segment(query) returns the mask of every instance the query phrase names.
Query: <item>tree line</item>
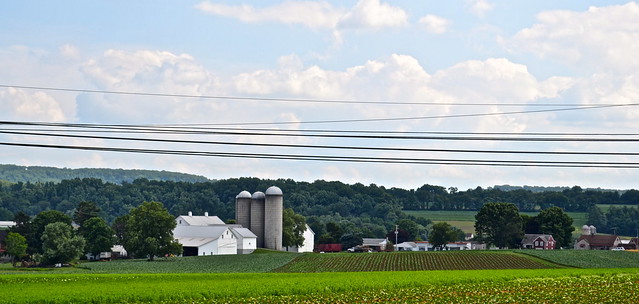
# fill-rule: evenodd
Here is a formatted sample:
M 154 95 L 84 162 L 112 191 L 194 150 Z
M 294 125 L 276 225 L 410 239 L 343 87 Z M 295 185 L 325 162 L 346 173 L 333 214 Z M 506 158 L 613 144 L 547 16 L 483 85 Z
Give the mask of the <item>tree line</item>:
M 306 217 L 306 221 L 316 234 L 315 239 L 350 244 L 362 237 L 384 238 L 398 223 L 406 240 L 425 239 L 431 222 L 427 219 L 408 216 L 402 210 L 479 210 L 488 202 L 506 202 L 514 204 L 520 211 L 540 211 L 555 206 L 567 211 L 587 212 L 598 204 L 617 204 L 636 205 L 639 200 L 639 190 L 622 191 L 584 190 L 579 187 L 574 187 L 557 192 L 549 191 L 535 192 L 523 189 L 507 191 L 495 188 L 484 189 L 480 187 L 463 191 L 453 188 L 428 185 L 409 190 L 357 183 L 350 185 L 335 181 L 298 182 L 290 179 L 269 180 L 254 178 L 240 178 L 201 182 L 184 182 L 138 179 L 131 182 L 113 183 L 94 178 L 76 178 L 55 183 L 7 182 L 0 183 L 0 220 L 11 220 L 16 213 L 21 211 L 32 216 L 46 210 L 56 210 L 71 216 L 80 202 L 87 201 L 95 202 L 100 208 L 100 217 L 110 224 L 117 218 L 128 213 L 145 201 L 162 202 L 172 216 L 184 215 L 191 211 L 195 214 L 209 212 L 226 221 L 234 218 L 235 196 L 243 190 L 254 191 L 262 190 L 274 185 L 283 190 L 285 208 L 289 208 Z M 604 233 L 614 228 L 619 233 L 631 230 L 638 221 L 636 217 L 627 219 L 628 225 L 596 226 Z M 606 216 L 606 223 L 619 223 L 617 217 L 631 212 L 612 212 L 612 207 Z M 336 224 L 340 231 L 334 230 Z

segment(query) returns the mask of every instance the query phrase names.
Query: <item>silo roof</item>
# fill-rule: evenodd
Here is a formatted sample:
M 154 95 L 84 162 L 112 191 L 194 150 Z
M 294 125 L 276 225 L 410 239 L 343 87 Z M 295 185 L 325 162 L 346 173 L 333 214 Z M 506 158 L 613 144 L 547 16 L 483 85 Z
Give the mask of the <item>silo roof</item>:
M 265 198 L 265 194 L 263 192 L 259 191 L 258 191 L 254 193 L 253 192 L 252 199 L 263 199 Z
M 238 198 L 251 198 L 251 196 L 250 192 L 249 192 L 245 190 L 243 191 L 242 191 L 235 197 Z
M 278 187 L 276 186 L 270 186 L 266 191 L 266 195 L 283 195 L 283 194 L 282 190 Z

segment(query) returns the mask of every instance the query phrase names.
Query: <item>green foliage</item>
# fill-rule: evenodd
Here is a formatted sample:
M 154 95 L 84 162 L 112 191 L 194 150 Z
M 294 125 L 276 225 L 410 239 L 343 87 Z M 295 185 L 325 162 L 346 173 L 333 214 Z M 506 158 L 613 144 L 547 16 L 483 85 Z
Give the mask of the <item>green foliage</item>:
M 44 264 L 51 265 L 59 263 L 67 263 L 74 259 L 77 259 L 82 254 L 86 241 L 80 236 L 74 235 L 73 228 L 68 224 L 61 222 L 56 222 L 46 225 L 42 238 L 42 241 Z
M 555 206 L 544 210 L 536 217 L 539 224 L 539 229 L 542 234 L 551 234 L 557 243 L 555 247 L 570 247 L 572 243 L 572 233 L 575 229 L 573 226 L 573 220 L 560 208 Z
M 73 215 L 73 219 L 76 224 L 83 226 L 85 221 L 91 218 L 98 217 L 101 210 L 97 204 L 93 202 L 89 201 L 84 201 L 79 203 Z
M 296 246 L 302 246 L 305 240 L 303 235 L 306 229 L 306 221 L 304 216 L 297 214 L 291 208 L 287 208 L 283 210 L 283 230 L 282 245 L 283 247 Z
M 115 243 L 115 234 L 113 230 L 103 219 L 97 217 L 93 217 L 84 221 L 83 225 L 79 229 L 79 233 L 86 241 L 85 252 L 93 254 L 95 256 L 102 252 L 110 252 L 112 247 Z
M 511 248 L 518 247 L 523 235 L 522 220 L 516 205 L 509 203 L 489 203 L 484 205 L 476 215 L 475 229 L 480 237 L 484 237 L 490 243 L 500 248 L 511 247 Z
M 29 245 L 28 250 L 29 253 L 44 253 L 43 244 L 43 235 L 45 231 L 45 227 L 50 224 L 59 222 L 65 224 L 70 227 L 72 222 L 71 218 L 63 213 L 59 211 L 55 210 L 49 210 L 38 213 L 33 219 L 30 223 L 29 233 L 26 237 Z
M 12 256 L 13 265 L 15 266 L 17 260 L 26 255 L 27 246 L 27 242 L 26 238 L 19 234 L 18 233 L 10 232 L 7 236 L 5 240 L 6 248 L 6 253 Z
M 157 256 L 162 256 L 166 254 L 180 254 L 182 251 L 181 245 L 173 238 L 172 230 L 176 227 L 175 219 L 160 202 L 146 202 L 131 211 L 126 225 L 125 242 L 125 248 L 132 254 L 137 257 L 148 257 L 151 261 Z
M 115 183 L 131 182 L 137 179 L 144 178 L 150 180 L 177 181 L 184 182 L 205 182 L 209 180 L 202 176 L 180 173 L 164 171 L 142 170 L 109 169 L 89 168 L 75 169 L 34 166 L 0 165 L 0 180 L 3 180 L 16 183 L 20 182 L 25 183 L 29 182 L 33 183 L 40 182 L 44 183 L 49 182 L 53 182 L 57 183 L 63 180 L 68 180 L 76 178 L 95 178 L 100 179 L 106 182 Z
M 433 224 L 431 233 L 429 235 L 429 241 L 435 248 L 444 249 L 448 243 L 458 240 L 458 236 L 457 231 L 453 229 L 451 225 L 445 222 L 438 222 L 440 223 Z

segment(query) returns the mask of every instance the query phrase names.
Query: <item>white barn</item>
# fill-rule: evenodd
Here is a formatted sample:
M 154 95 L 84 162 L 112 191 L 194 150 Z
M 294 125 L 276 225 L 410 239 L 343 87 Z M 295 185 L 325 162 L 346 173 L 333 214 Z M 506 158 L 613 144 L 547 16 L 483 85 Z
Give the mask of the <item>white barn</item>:
M 238 225 L 227 225 L 218 216 L 209 216 L 207 211 L 203 216 L 193 216 L 191 211 L 186 215 L 181 215 L 176 218 L 176 227 L 173 231 L 173 236 L 183 247 L 183 256 L 220 255 L 229 255 L 241 253 L 251 253 L 256 249 L 257 237 L 249 230 Z

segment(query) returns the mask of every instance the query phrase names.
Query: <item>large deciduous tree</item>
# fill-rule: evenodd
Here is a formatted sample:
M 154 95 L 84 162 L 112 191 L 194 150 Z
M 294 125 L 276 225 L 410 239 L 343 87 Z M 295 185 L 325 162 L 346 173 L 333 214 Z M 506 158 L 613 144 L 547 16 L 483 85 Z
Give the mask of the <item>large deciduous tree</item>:
M 449 242 L 457 241 L 458 234 L 454 227 L 449 224 L 445 222 L 439 222 L 432 225 L 432 231 L 429 236 L 429 241 L 433 246 L 433 247 L 438 249 L 443 250 Z
M 522 219 L 519 213 L 517 206 L 511 203 L 486 203 L 476 215 L 475 229 L 480 237 L 486 239 L 489 243 L 501 248 L 509 247 L 513 248 L 518 246 L 523 236 Z
M 45 229 L 42 235 L 42 242 L 44 262 L 46 264 L 51 265 L 59 263 L 66 263 L 79 257 L 82 253 L 86 243 L 84 239 L 78 235 L 74 235 L 73 227 L 69 224 L 61 222 L 54 222 L 45 226 Z
M 557 247 L 567 247 L 572 241 L 572 232 L 574 231 L 573 220 L 562 208 L 554 206 L 541 211 L 536 217 L 540 228 L 540 232 L 544 234 L 551 234 L 557 243 Z
M 288 208 L 283 210 L 283 231 L 282 246 L 286 247 L 295 246 L 299 247 L 303 245 L 305 240 L 303 235 L 306 229 L 306 221 L 304 216 L 295 213 L 292 208 Z
M 90 253 L 95 256 L 96 256 L 103 252 L 107 252 L 111 251 L 111 247 L 115 244 L 115 234 L 112 228 L 101 218 L 96 217 L 85 220 L 79 231 L 80 235 L 85 239 L 87 243 L 84 251 Z
M 60 222 L 65 224 L 71 227 L 72 219 L 68 216 L 61 212 L 56 210 L 47 210 L 39 213 L 35 216 L 31 222 L 30 235 L 25 236 L 27 239 L 29 246 L 27 250 L 30 253 L 43 253 L 43 241 L 42 237 L 46 226 L 52 223 Z
M 13 232 L 9 232 L 5 240 L 6 248 L 6 253 L 12 256 L 12 265 L 15 267 L 17 261 L 21 258 L 26 255 L 27 251 L 27 241 L 25 237 L 17 233 Z
M 125 248 L 137 257 L 147 257 L 152 261 L 155 256 L 161 256 L 167 254 L 180 254 L 182 251 L 182 246 L 174 239 L 172 230 L 177 226 L 174 218 L 160 202 L 144 202 L 138 207 L 131 210 L 129 218 L 127 222 Z

